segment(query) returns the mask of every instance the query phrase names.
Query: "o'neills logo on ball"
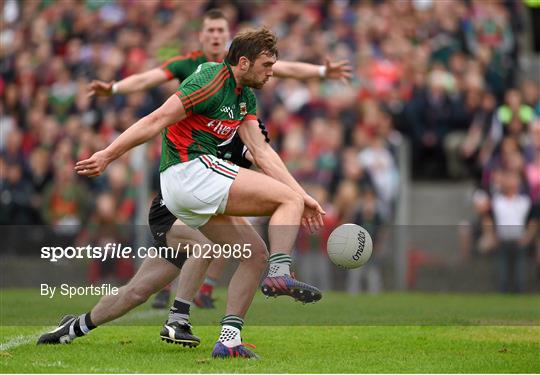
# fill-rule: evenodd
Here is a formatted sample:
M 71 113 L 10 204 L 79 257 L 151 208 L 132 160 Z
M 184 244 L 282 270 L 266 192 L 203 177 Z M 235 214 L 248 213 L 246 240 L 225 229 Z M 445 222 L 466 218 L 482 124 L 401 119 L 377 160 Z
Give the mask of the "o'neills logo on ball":
M 357 238 L 358 242 L 358 247 L 356 253 L 352 256 L 353 260 L 358 261 L 362 255 L 364 250 L 366 237 L 363 231 L 359 231 L 358 234 Z

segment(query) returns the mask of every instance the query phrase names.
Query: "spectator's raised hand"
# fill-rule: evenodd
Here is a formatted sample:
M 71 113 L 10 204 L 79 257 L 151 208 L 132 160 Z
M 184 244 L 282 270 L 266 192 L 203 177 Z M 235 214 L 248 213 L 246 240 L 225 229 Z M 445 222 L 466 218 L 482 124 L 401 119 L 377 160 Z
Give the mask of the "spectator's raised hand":
M 90 97 L 95 95 L 98 96 L 111 96 L 112 94 L 112 87 L 114 83 L 115 82 L 105 82 L 97 80 L 93 80 L 88 86 L 88 96 Z
M 352 67 L 348 60 L 343 60 L 335 62 L 331 62 L 329 59 L 325 59 L 325 63 L 326 71 L 325 78 L 330 79 L 334 79 L 342 81 L 343 83 L 347 83 L 352 77 Z

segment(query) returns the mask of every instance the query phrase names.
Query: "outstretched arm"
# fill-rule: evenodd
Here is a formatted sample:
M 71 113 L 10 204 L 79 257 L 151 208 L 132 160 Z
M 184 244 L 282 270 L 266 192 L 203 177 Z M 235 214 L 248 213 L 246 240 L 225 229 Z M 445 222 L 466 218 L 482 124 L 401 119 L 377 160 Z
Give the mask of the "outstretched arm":
M 303 80 L 318 78 L 340 80 L 345 83 L 352 77 L 352 68 L 348 61 L 344 60 L 335 62 L 331 62 L 327 59 L 325 61 L 325 65 L 316 65 L 307 63 L 283 61 L 279 60 L 273 66 L 273 75 L 280 78 L 289 78 Z
M 122 80 L 115 83 L 113 82 L 105 82 L 97 80 L 92 81 L 88 88 L 89 92 L 89 96 L 95 95 L 100 96 L 109 96 L 115 94 L 127 94 L 138 91 L 145 90 L 158 86 L 171 79 L 162 68 L 156 68 L 142 73 L 129 76 Z
M 247 147 L 256 165 L 267 175 L 285 184 L 301 195 L 304 199 L 305 209 L 303 219 L 309 228 L 313 231 L 324 225 L 322 217 L 325 213 L 317 201 L 307 194 L 305 191 L 289 172 L 279 156 L 266 141 L 259 128 L 256 120 L 246 120 L 241 125 L 238 131 L 241 138 Z
M 184 107 L 177 95 L 173 94 L 164 104 L 153 112 L 139 120 L 120 135 L 116 140 L 103 150 L 97 152 L 88 159 L 80 161 L 76 164 L 75 169 L 79 175 L 94 177 L 99 175 L 106 169 L 107 165 L 134 147 L 145 142 L 154 137 L 163 129 L 170 125 L 179 121 L 186 117 Z

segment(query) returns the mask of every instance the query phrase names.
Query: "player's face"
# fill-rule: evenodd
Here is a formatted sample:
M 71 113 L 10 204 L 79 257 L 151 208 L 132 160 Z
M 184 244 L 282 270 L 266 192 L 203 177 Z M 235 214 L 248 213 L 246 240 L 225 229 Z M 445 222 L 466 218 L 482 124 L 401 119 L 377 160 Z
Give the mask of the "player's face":
M 199 35 L 199 39 L 203 50 L 206 54 L 215 55 L 225 54 L 226 44 L 230 37 L 229 29 L 227 21 L 224 19 L 204 19 L 202 29 Z
M 276 56 L 270 56 L 265 54 L 261 54 L 255 61 L 250 64 L 249 68 L 243 77 L 243 81 L 244 85 L 252 88 L 259 89 L 263 87 L 273 74 L 272 68 L 276 61 Z

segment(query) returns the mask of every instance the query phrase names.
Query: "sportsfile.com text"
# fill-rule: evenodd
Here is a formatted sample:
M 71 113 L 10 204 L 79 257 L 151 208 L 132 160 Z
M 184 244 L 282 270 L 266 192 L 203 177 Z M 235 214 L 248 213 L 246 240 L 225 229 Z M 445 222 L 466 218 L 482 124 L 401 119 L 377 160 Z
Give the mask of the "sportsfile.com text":
M 75 259 L 98 259 L 103 262 L 109 259 L 162 258 L 176 258 L 181 256 L 185 253 L 187 257 L 210 259 L 219 258 L 246 259 L 251 257 L 251 244 L 235 244 L 231 245 L 227 244 L 223 245 L 213 244 L 191 244 L 179 243 L 176 248 L 170 247 L 139 247 L 135 249 L 129 246 L 125 246 L 120 243 L 108 243 L 103 246 L 94 246 L 90 245 L 82 246 L 70 246 L 66 247 L 54 246 L 48 246 L 42 247 L 40 257 L 53 262 L 64 259 L 70 260 Z

